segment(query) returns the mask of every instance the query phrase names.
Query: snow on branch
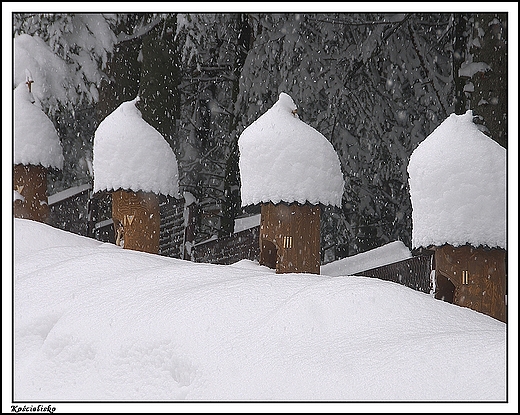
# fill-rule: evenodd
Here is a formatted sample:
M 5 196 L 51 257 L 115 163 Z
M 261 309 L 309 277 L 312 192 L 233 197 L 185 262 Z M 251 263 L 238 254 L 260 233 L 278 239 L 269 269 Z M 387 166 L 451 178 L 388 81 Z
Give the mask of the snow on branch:
M 117 43 L 122 43 L 136 39 L 141 37 L 145 35 L 161 22 L 164 18 L 164 15 L 161 14 L 153 19 L 151 22 L 137 29 L 134 33 L 130 34 L 125 34 L 127 33 L 121 32 L 117 37 Z

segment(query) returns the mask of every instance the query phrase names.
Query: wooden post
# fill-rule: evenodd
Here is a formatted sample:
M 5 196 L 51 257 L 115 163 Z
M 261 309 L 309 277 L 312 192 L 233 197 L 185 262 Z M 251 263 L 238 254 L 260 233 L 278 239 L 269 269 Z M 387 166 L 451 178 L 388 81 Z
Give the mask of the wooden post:
M 453 303 L 465 307 L 484 313 L 506 323 L 506 251 L 499 249 L 491 249 L 475 248 L 467 245 L 458 247 L 445 245 L 435 249 L 435 266 L 436 272 L 440 273 L 450 280 L 455 287 Z
M 49 210 L 47 192 L 47 169 L 40 165 L 29 165 L 17 164 L 13 166 L 13 189 L 17 193 L 19 198 L 15 199 L 13 203 L 14 217 L 33 220 L 46 223 L 49 217 Z
M 119 190 L 112 193 L 112 214 L 117 244 L 127 249 L 159 254 L 160 220 L 160 214 L 158 197 L 153 193 L 144 192 L 140 191 L 136 192 Z
M 277 273 L 307 273 L 320 274 L 320 207 L 308 204 L 300 205 L 295 203 L 289 205 L 282 203 L 276 204 L 268 203 L 261 206 L 260 249 L 260 264 L 275 268 Z

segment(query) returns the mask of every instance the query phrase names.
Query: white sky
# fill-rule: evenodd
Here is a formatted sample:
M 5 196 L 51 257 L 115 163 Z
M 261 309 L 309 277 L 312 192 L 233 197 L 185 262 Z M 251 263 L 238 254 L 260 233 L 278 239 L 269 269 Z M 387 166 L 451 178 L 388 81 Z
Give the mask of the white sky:
M 506 376 L 517 374 L 516 347 L 509 350 L 509 367 L 506 373 L 506 325 L 486 315 L 435 299 L 430 295 L 393 283 L 371 278 L 306 274 L 279 274 L 252 261 L 241 261 L 232 265 L 201 264 L 130 250 L 69 233 L 37 222 L 15 218 L 14 279 L 15 399 L 51 402 L 60 400 L 157 401 L 252 401 L 310 402 L 319 400 L 343 402 L 369 400 L 440 401 L 444 400 L 474 402 L 505 400 Z M 402 246 L 390 244 L 385 248 L 387 256 L 403 256 Z M 370 268 L 374 259 L 366 252 L 364 258 Z M 509 394 L 517 390 L 514 383 L 509 385 Z M 95 413 L 100 407 L 85 406 Z M 434 403 L 421 408 L 434 409 Z

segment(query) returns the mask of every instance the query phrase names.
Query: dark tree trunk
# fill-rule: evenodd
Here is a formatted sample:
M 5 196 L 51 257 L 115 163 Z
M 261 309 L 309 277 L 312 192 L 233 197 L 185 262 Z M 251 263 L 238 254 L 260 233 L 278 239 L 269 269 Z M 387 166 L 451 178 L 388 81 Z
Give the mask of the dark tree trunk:
M 170 145 L 175 152 L 177 144 L 176 130 L 177 120 L 180 116 L 180 95 L 178 87 L 180 82 L 180 72 L 178 60 L 179 52 L 175 41 L 176 21 L 176 15 L 171 15 L 155 27 L 143 37 L 142 51 L 142 68 L 139 89 L 140 100 L 138 107 L 142 114 L 144 120 L 156 129 Z
M 234 230 L 234 220 L 241 208 L 240 187 L 239 162 L 238 145 L 237 116 L 231 117 L 231 123 L 229 131 L 236 134 L 236 136 L 233 141 L 230 155 L 226 163 L 224 190 L 224 198 L 222 206 L 221 235 L 225 235 L 232 234 Z M 252 28 L 249 23 L 247 14 L 238 14 L 237 24 L 239 32 L 233 72 L 234 78 L 234 83 L 232 89 L 232 101 L 236 102 L 239 92 L 240 78 L 248 53 L 252 46 L 253 40 Z
M 507 102 L 508 98 L 507 63 L 507 13 L 479 13 L 474 15 L 474 38 L 478 40 L 471 49 L 473 56 L 473 62 L 484 62 L 491 68 L 484 72 L 478 72 L 473 77 L 474 91 L 471 96 L 471 107 L 476 115 L 481 117 L 480 121 L 485 127 L 484 132 L 501 145 L 507 149 Z
M 139 87 L 139 80 L 141 68 L 138 58 L 141 42 L 139 38 L 136 38 L 116 45 L 114 51 L 111 55 L 107 64 L 105 71 L 107 78 L 103 79 L 99 92 L 99 100 L 96 106 L 97 118 L 99 123 L 108 115 L 116 109 L 122 103 L 134 99 L 137 95 Z
M 459 75 L 459 71 L 466 58 L 466 52 L 468 40 L 467 30 L 468 22 L 468 15 L 463 13 L 455 13 L 453 17 L 453 53 L 452 57 L 453 65 L 454 95 L 454 106 L 456 114 L 461 115 L 466 112 L 467 108 L 466 98 L 464 90 L 467 80 Z

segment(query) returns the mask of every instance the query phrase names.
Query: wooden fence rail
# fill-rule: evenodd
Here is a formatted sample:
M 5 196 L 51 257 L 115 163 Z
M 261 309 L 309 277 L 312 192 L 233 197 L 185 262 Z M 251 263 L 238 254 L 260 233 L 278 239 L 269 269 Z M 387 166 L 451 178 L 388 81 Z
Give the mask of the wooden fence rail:
M 415 290 L 430 294 L 434 288 L 431 279 L 431 272 L 433 268 L 433 253 L 425 253 L 397 262 L 372 269 L 357 273 L 354 275 L 372 277 L 384 280 L 399 283 Z
M 258 260 L 260 251 L 259 244 L 260 226 L 251 227 L 226 237 L 193 244 L 187 256 L 183 248 L 185 231 L 184 204 L 179 201 L 168 198 L 162 198 L 160 203 L 161 217 L 161 229 L 159 254 L 170 257 L 189 259 L 195 262 L 201 262 L 227 265 L 244 259 Z M 93 199 L 90 185 L 81 185 L 49 197 L 50 213 L 50 224 L 61 229 L 107 242 L 115 242 L 112 221 L 110 215 L 110 198 L 103 198 Z M 401 284 L 418 291 L 430 294 L 433 289 L 433 284 L 430 278 L 433 267 L 433 252 L 427 252 L 405 260 L 357 273 L 354 275 L 372 277 Z

